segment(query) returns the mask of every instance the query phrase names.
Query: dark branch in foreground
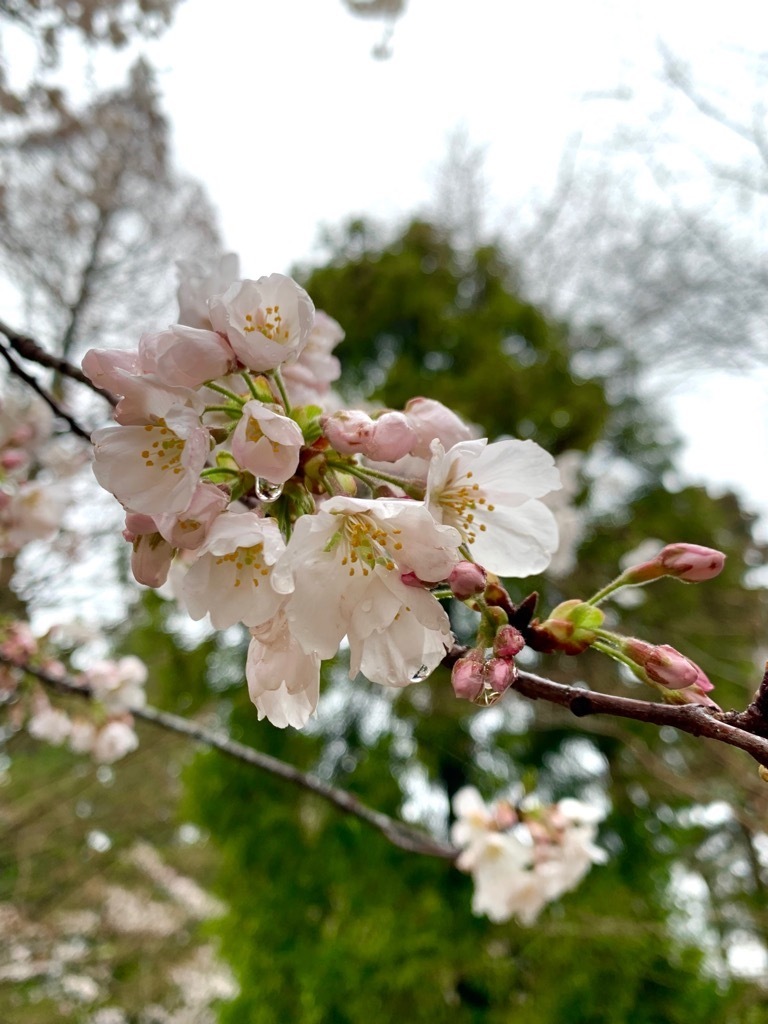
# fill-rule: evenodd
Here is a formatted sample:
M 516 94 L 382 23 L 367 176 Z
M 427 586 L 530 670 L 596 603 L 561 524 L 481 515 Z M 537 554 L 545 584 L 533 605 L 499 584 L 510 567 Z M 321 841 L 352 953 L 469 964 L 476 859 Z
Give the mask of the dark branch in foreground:
M 226 755 L 291 783 L 326 800 L 345 813 L 353 815 L 379 831 L 394 845 L 409 852 L 451 860 L 457 856 L 458 850 L 450 844 L 439 841 L 414 828 L 364 804 L 351 794 L 289 764 L 180 716 L 149 706 L 130 710 L 134 717 L 197 741 Z M 90 688 L 78 684 L 70 678 L 57 678 L 43 670 L 0 654 L 0 662 L 23 671 L 58 693 L 77 696 L 89 700 L 94 696 Z
M 768 739 L 760 731 L 768 732 L 768 724 L 754 701 L 745 712 L 716 712 L 697 705 L 679 705 L 656 703 L 595 692 L 578 687 L 561 684 L 527 672 L 521 672 L 512 686 L 516 691 L 532 699 L 541 699 L 565 707 L 578 717 L 596 714 L 606 714 L 661 726 L 670 726 L 693 735 L 716 740 L 743 750 L 752 756 L 761 766 L 768 767 Z M 763 687 L 768 688 L 768 683 L 764 678 Z
M 9 349 L 0 343 L 0 353 L 8 365 L 10 372 L 21 380 L 32 390 L 50 407 L 54 414 L 65 422 L 73 434 L 87 441 L 91 439 L 89 432 L 84 428 L 67 412 L 61 406 L 35 378 L 28 373 L 16 360 Z
M 50 354 L 33 339 L 17 332 L 0 320 L 0 331 L 6 338 L 11 348 L 22 358 L 46 368 L 54 370 L 62 375 L 85 385 L 105 399 L 114 407 L 117 403 L 117 398 L 109 392 L 102 389 L 93 384 L 83 371 L 63 358 Z

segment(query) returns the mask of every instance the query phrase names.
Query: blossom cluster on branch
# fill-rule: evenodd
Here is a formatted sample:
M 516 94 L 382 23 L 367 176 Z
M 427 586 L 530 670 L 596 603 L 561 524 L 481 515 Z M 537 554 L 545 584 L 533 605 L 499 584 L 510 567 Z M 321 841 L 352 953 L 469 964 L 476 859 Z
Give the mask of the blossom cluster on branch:
M 515 605 L 502 581 L 545 571 L 557 549 L 560 476 L 554 459 L 532 440 L 477 438 L 473 427 L 436 400 L 415 396 L 401 409 L 346 408 L 333 386 L 342 371 L 334 350 L 345 334 L 296 282 L 278 273 L 257 280 L 239 279 L 237 258 L 227 255 L 211 275 L 192 264 L 181 264 L 179 323 L 140 338 L 137 351 L 89 350 L 82 364 L 87 379 L 113 402 L 115 423 L 92 433 L 95 477 L 123 506 L 134 577 L 148 587 L 168 586 L 194 619 L 208 617 L 216 630 L 242 623 L 251 633 L 244 674 L 259 716 L 280 727 L 305 725 L 319 703 L 320 664 L 348 645 L 350 673 L 389 687 L 406 687 L 448 664 L 455 697 L 489 706 L 510 689 L 570 706 L 576 715 L 605 711 L 642 720 L 666 722 L 746 748 L 763 764 L 761 705 L 725 715 L 711 698 L 712 684 L 696 664 L 668 644 L 655 645 L 608 630 L 602 604 L 621 590 L 670 576 L 686 583 L 701 583 L 720 573 L 725 558 L 719 551 L 687 543 L 670 543 L 590 596 L 563 601 L 547 615 L 538 614 L 536 594 Z M 495 919 L 532 923 L 544 905 L 574 887 L 604 852 L 593 843 L 601 814 L 571 799 L 546 807 L 531 798 L 485 806 L 476 790 L 464 789 L 454 799 L 453 847 L 419 836 L 338 790 L 328 799 L 372 822 L 400 846 L 451 858 L 475 880 L 474 910 Z M 20 624 L 6 624 L 0 634 L 3 699 L 32 735 L 110 763 L 135 749 L 134 714 L 193 736 L 313 789 L 323 785 L 284 765 L 184 725 L 144 703 L 145 667 L 135 658 L 100 663 L 74 677 Z M 27 541 L 55 533 L 60 517 L 57 502 L 35 499 L 35 494 L 56 495 L 43 454 L 50 432 L 50 416 L 26 418 L 3 404 L 0 432 L 0 554 L 14 555 Z M 515 660 L 525 646 L 537 652 L 576 655 L 590 648 L 615 660 L 669 704 L 688 705 L 712 722 L 653 712 L 645 702 L 578 691 L 519 671 Z M 473 644 L 459 647 L 452 632 L 448 601 L 461 602 L 476 615 Z M 56 691 L 90 698 L 91 717 L 56 708 L 39 682 Z M 36 386 L 55 414 L 60 407 Z M 18 688 L 26 673 L 33 688 Z
M 552 457 L 532 441 L 473 439 L 471 428 L 439 402 L 417 397 L 401 411 L 342 410 L 331 386 L 340 371 L 333 349 L 343 336 L 339 324 L 316 310 L 305 290 L 279 273 L 255 280 L 235 279 L 236 263 L 229 256 L 212 278 L 183 266 L 179 324 L 141 338 L 137 352 L 89 351 L 82 364 L 93 383 L 120 396 L 113 425 L 94 432 L 95 474 L 126 508 L 126 538 L 133 544 L 133 575 L 148 586 L 162 586 L 174 561 L 185 570 L 179 593 L 193 619 L 208 616 L 218 630 L 241 622 L 252 631 L 246 671 L 251 696 L 260 714 L 279 726 L 302 726 L 317 707 L 320 661 L 334 657 L 346 636 L 350 652 L 350 673 L 396 688 L 430 675 L 454 645 L 448 615 L 438 599 L 454 592 L 467 597 L 467 577 L 474 573 L 473 600 L 482 600 L 487 574 L 522 577 L 544 570 L 558 542 L 554 516 L 540 499 L 561 485 Z

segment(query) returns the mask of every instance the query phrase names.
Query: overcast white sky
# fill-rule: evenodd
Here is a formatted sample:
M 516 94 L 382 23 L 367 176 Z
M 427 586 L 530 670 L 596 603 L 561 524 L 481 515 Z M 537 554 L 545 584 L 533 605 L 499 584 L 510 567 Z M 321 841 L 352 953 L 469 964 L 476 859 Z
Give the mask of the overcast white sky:
M 610 137 L 618 107 L 648 110 L 660 93 L 656 44 L 658 38 L 690 64 L 702 81 L 733 90 L 744 63 L 740 52 L 758 49 L 768 24 L 764 1 L 732 0 L 726 7 L 687 0 L 537 0 L 411 0 L 394 33 L 389 60 L 375 60 L 370 53 L 382 34 L 382 24 L 352 17 L 338 0 L 184 0 L 168 33 L 145 49 L 159 73 L 179 164 L 205 183 L 218 211 L 226 246 L 240 253 L 244 275 L 257 277 L 311 256 L 319 228 L 359 212 L 388 218 L 406 215 L 431 199 L 435 168 L 445 153 L 448 134 L 463 125 L 472 143 L 484 147 L 491 220 L 523 215 L 533 191 L 551 187 L 565 142 L 578 129 L 589 143 Z M 672 411 L 690 439 L 684 465 L 692 475 L 737 485 L 761 511 L 768 512 L 768 456 L 767 369 L 746 379 L 715 376 L 675 385 Z M 113 54 L 95 57 L 86 73 L 100 83 L 120 77 Z M 593 98 L 621 89 L 633 97 L 623 104 Z

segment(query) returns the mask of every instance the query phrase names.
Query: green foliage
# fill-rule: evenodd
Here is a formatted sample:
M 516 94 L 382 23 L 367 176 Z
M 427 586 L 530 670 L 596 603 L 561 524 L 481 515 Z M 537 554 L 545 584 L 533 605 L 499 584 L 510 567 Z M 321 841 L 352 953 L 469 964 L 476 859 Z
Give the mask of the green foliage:
M 231 908 L 217 930 L 242 987 L 241 996 L 221 1010 L 223 1024 L 341 1024 L 362 1021 L 543 1024 L 699 1024 L 758 1021 L 763 1003 L 760 993 L 729 976 L 723 957 L 735 932 L 762 935 L 761 872 L 749 834 L 734 818 L 697 815 L 696 808 L 719 797 L 757 816 L 767 808 L 761 784 L 744 758 L 635 723 L 572 719 L 559 709 L 536 707 L 512 696 L 486 712 L 454 699 L 445 669 L 389 699 L 360 680 L 351 685 L 328 674 L 319 722 L 304 736 L 258 724 L 242 689 L 233 697 L 232 734 L 341 785 L 392 815 L 408 810 L 432 828 L 447 829 L 448 798 L 463 784 L 474 783 L 487 795 L 514 784 L 535 787 L 545 797 L 609 798 L 611 811 L 600 837 L 612 858 L 530 928 L 494 924 L 470 914 L 471 881 L 443 862 L 402 853 L 360 822 L 213 754 L 198 757 L 187 775 L 187 811 L 212 832 L 221 853 L 215 886 Z M 635 394 L 636 363 L 626 346 L 597 329 L 578 336 L 517 296 L 514 269 L 497 246 L 460 254 L 437 227 L 416 221 L 390 242 L 366 222 L 354 222 L 332 240 L 329 264 L 302 274 L 309 292 L 348 332 L 341 352 L 347 393 L 370 396 L 395 409 L 419 393 L 439 399 L 496 435 L 532 436 L 555 453 L 574 448 L 594 456 L 596 488 L 587 473 L 580 502 L 592 514 L 576 569 L 566 579 L 511 581 L 516 600 L 537 587 L 544 611 L 567 597 L 586 597 L 616 574 L 620 557 L 647 537 L 712 544 L 730 555 L 722 577 L 701 587 L 663 580 L 617 616 L 624 631 L 681 647 L 711 673 L 722 701 L 743 706 L 756 681 L 752 662 L 765 603 L 764 590 L 744 591 L 745 572 L 764 555 L 752 536 L 752 522 L 731 494 L 712 500 L 701 487 L 663 487 L 672 477 L 675 444 L 659 414 L 642 407 Z M 622 678 L 611 662 L 589 655 L 538 662 L 540 669 L 558 678 L 652 699 Z M 682 876 L 703 885 L 711 900 L 729 900 L 729 913 L 708 914 L 707 898 L 697 896 L 695 932 L 675 887 Z M 604 472 L 615 466 L 633 466 L 632 482 L 606 495 Z

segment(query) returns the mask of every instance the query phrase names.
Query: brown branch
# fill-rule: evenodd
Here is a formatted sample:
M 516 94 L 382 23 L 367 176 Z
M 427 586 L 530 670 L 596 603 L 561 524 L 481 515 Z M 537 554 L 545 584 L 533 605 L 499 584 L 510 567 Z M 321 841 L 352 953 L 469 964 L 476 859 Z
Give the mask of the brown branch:
M 531 699 L 540 699 L 565 707 L 578 717 L 596 714 L 606 714 L 661 726 L 670 726 L 692 735 L 712 739 L 746 751 L 761 765 L 768 767 L 768 739 L 747 728 L 741 720 L 748 713 L 716 712 L 698 705 L 668 705 L 601 693 L 552 681 L 528 672 L 520 672 L 513 686 L 516 691 Z M 765 720 L 761 718 L 762 728 L 766 728 Z
M 59 404 L 36 379 L 20 366 L 7 348 L 0 343 L 0 354 L 6 361 L 12 374 L 16 376 L 30 388 L 51 408 L 55 415 L 66 422 L 72 432 L 77 436 L 90 442 L 90 433 L 84 428 L 68 413 Z
M 459 851 L 451 845 L 437 840 L 414 828 L 364 804 L 353 795 L 289 764 L 180 716 L 149 706 L 141 708 L 130 708 L 130 713 L 136 718 L 189 738 L 226 755 L 293 784 L 329 802 L 343 812 L 354 816 L 381 832 L 392 844 L 406 851 L 448 860 L 454 860 Z M 23 671 L 56 692 L 92 700 L 95 695 L 89 687 L 80 685 L 70 678 L 58 678 L 40 669 L 0 653 L 0 662 Z
M 60 357 L 51 354 L 46 351 L 33 339 L 15 331 L 0 320 L 0 332 L 6 337 L 11 348 L 24 359 L 46 368 L 54 370 L 62 375 L 85 385 L 105 399 L 114 407 L 119 400 L 109 392 L 94 385 L 82 370 Z

